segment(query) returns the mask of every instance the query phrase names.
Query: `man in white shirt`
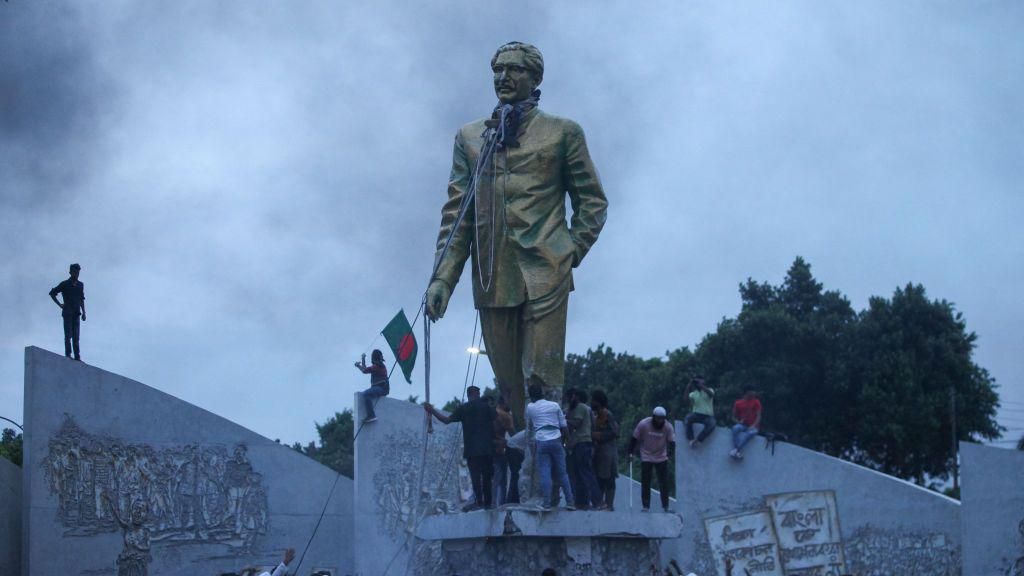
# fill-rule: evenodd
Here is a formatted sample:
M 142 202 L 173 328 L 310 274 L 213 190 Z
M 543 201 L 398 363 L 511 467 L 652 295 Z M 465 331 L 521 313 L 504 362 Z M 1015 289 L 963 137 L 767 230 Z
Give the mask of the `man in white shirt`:
M 566 455 L 562 440 L 567 434 L 567 423 L 561 407 L 556 403 L 543 398 L 543 389 L 540 384 L 531 384 L 528 389 L 531 402 L 526 409 L 526 429 L 530 439 L 533 444 L 537 462 L 537 469 L 544 509 L 548 509 L 557 504 L 557 494 L 551 494 L 553 473 L 561 486 L 568 510 L 575 510 L 574 500 L 566 467 Z

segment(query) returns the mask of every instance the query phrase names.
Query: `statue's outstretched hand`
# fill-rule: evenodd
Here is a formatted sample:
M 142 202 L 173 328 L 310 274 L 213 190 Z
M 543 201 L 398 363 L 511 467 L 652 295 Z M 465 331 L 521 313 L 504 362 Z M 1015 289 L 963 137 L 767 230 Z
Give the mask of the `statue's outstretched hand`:
M 435 321 L 443 318 L 445 312 L 451 295 L 451 291 L 446 282 L 436 279 L 431 281 L 426 293 L 426 314 L 429 319 Z

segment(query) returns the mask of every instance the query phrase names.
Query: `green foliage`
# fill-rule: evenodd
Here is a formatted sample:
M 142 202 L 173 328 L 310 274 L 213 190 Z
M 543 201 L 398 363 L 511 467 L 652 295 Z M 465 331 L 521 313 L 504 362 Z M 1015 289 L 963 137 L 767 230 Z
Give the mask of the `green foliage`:
M 948 479 L 952 466 L 952 404 L 955 397 L 958 439 L 965 441 L 997 438 L 1002 431 L 994 419 L 998 400 L 994 378 L 971 360 L 976 338 L 950 302 L 929 300 L 922 285 L 911 285 L 896 290 L 891 299 L 872 297 L 867 309 L 857 314 L 842 293 L 824 290 L 803 258 L 796 259 L 780 287 L 749 279 L 739 287 L 742 304 L 738 317 L 725 319 L 692 351 L 685 347 L 667 353 L 663 358 L 645 359 L 602 346 L 583 355 L 569 355 L 566 362 L 566 386 L 606 390 L 611 408 L 623 425 L 623 447 L 630 428 L 656 405 L 665 406 L 671 419 L 681 419 L 690 410 L 684 388 L 693 374 L 702 374 L 716 393 L 716 416 L 721 426 L 731 422 L 731 405 L 749 385 L 760 391 L 764 405 L 763 430 L 785 433 L 792 442 L 923 484 L 927 478 Z
M 17 433 L 12 429 L 5 428 L 2 432 L 2 437 L 0 437 L 0 457 L 5 458 L 17 465 L 21 467 L 23 459 L 23 437 L 21 433 Z
M 320 440 L 318 445 L 311 442 L 303 448 L 298 442 L 291 447 L 345 476 L 352 478 L 354 474 L 354 423 L 353 414 L 350 409 L 346 409 L 342 412 L 337 413 L 323 424 L 315 424 Z

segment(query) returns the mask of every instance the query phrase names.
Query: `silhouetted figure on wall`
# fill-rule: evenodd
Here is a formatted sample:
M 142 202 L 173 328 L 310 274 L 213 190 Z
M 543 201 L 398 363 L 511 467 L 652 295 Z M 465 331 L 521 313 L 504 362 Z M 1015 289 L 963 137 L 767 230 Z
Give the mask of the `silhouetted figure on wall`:
M 64 336 L 65 356 L 70 358 L 73 350 L 75 360 L 81 361 L 79 341 L 80 331 L 80 321 L 86 321 L 84 285 L 79 279 L 81 267 L 78 263 L 70 264 L 70 277 L 60 283 L 49 292 L 50 297 L 62 310 Z M 57 299 L 57 294 L 61 294 L 63 302 Z

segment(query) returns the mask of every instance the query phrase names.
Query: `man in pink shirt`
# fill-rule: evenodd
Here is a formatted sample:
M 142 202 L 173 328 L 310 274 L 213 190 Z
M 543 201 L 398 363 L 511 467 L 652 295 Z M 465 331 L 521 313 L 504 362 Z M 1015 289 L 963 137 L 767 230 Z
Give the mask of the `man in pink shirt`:
M 669 511 L 668 461 L 675 451 L 674 427 L 667 421 L 666 409 L 658 405 L 653 411 L 652 416 L 640 421 L 633 432 L 628 451 L 631 459 L 638 447 L 641 458 L 641 490 L 642 512 L 649 512 L 652 480 L 652 471 L 657 473 L 662 507 L 665 512 Z

